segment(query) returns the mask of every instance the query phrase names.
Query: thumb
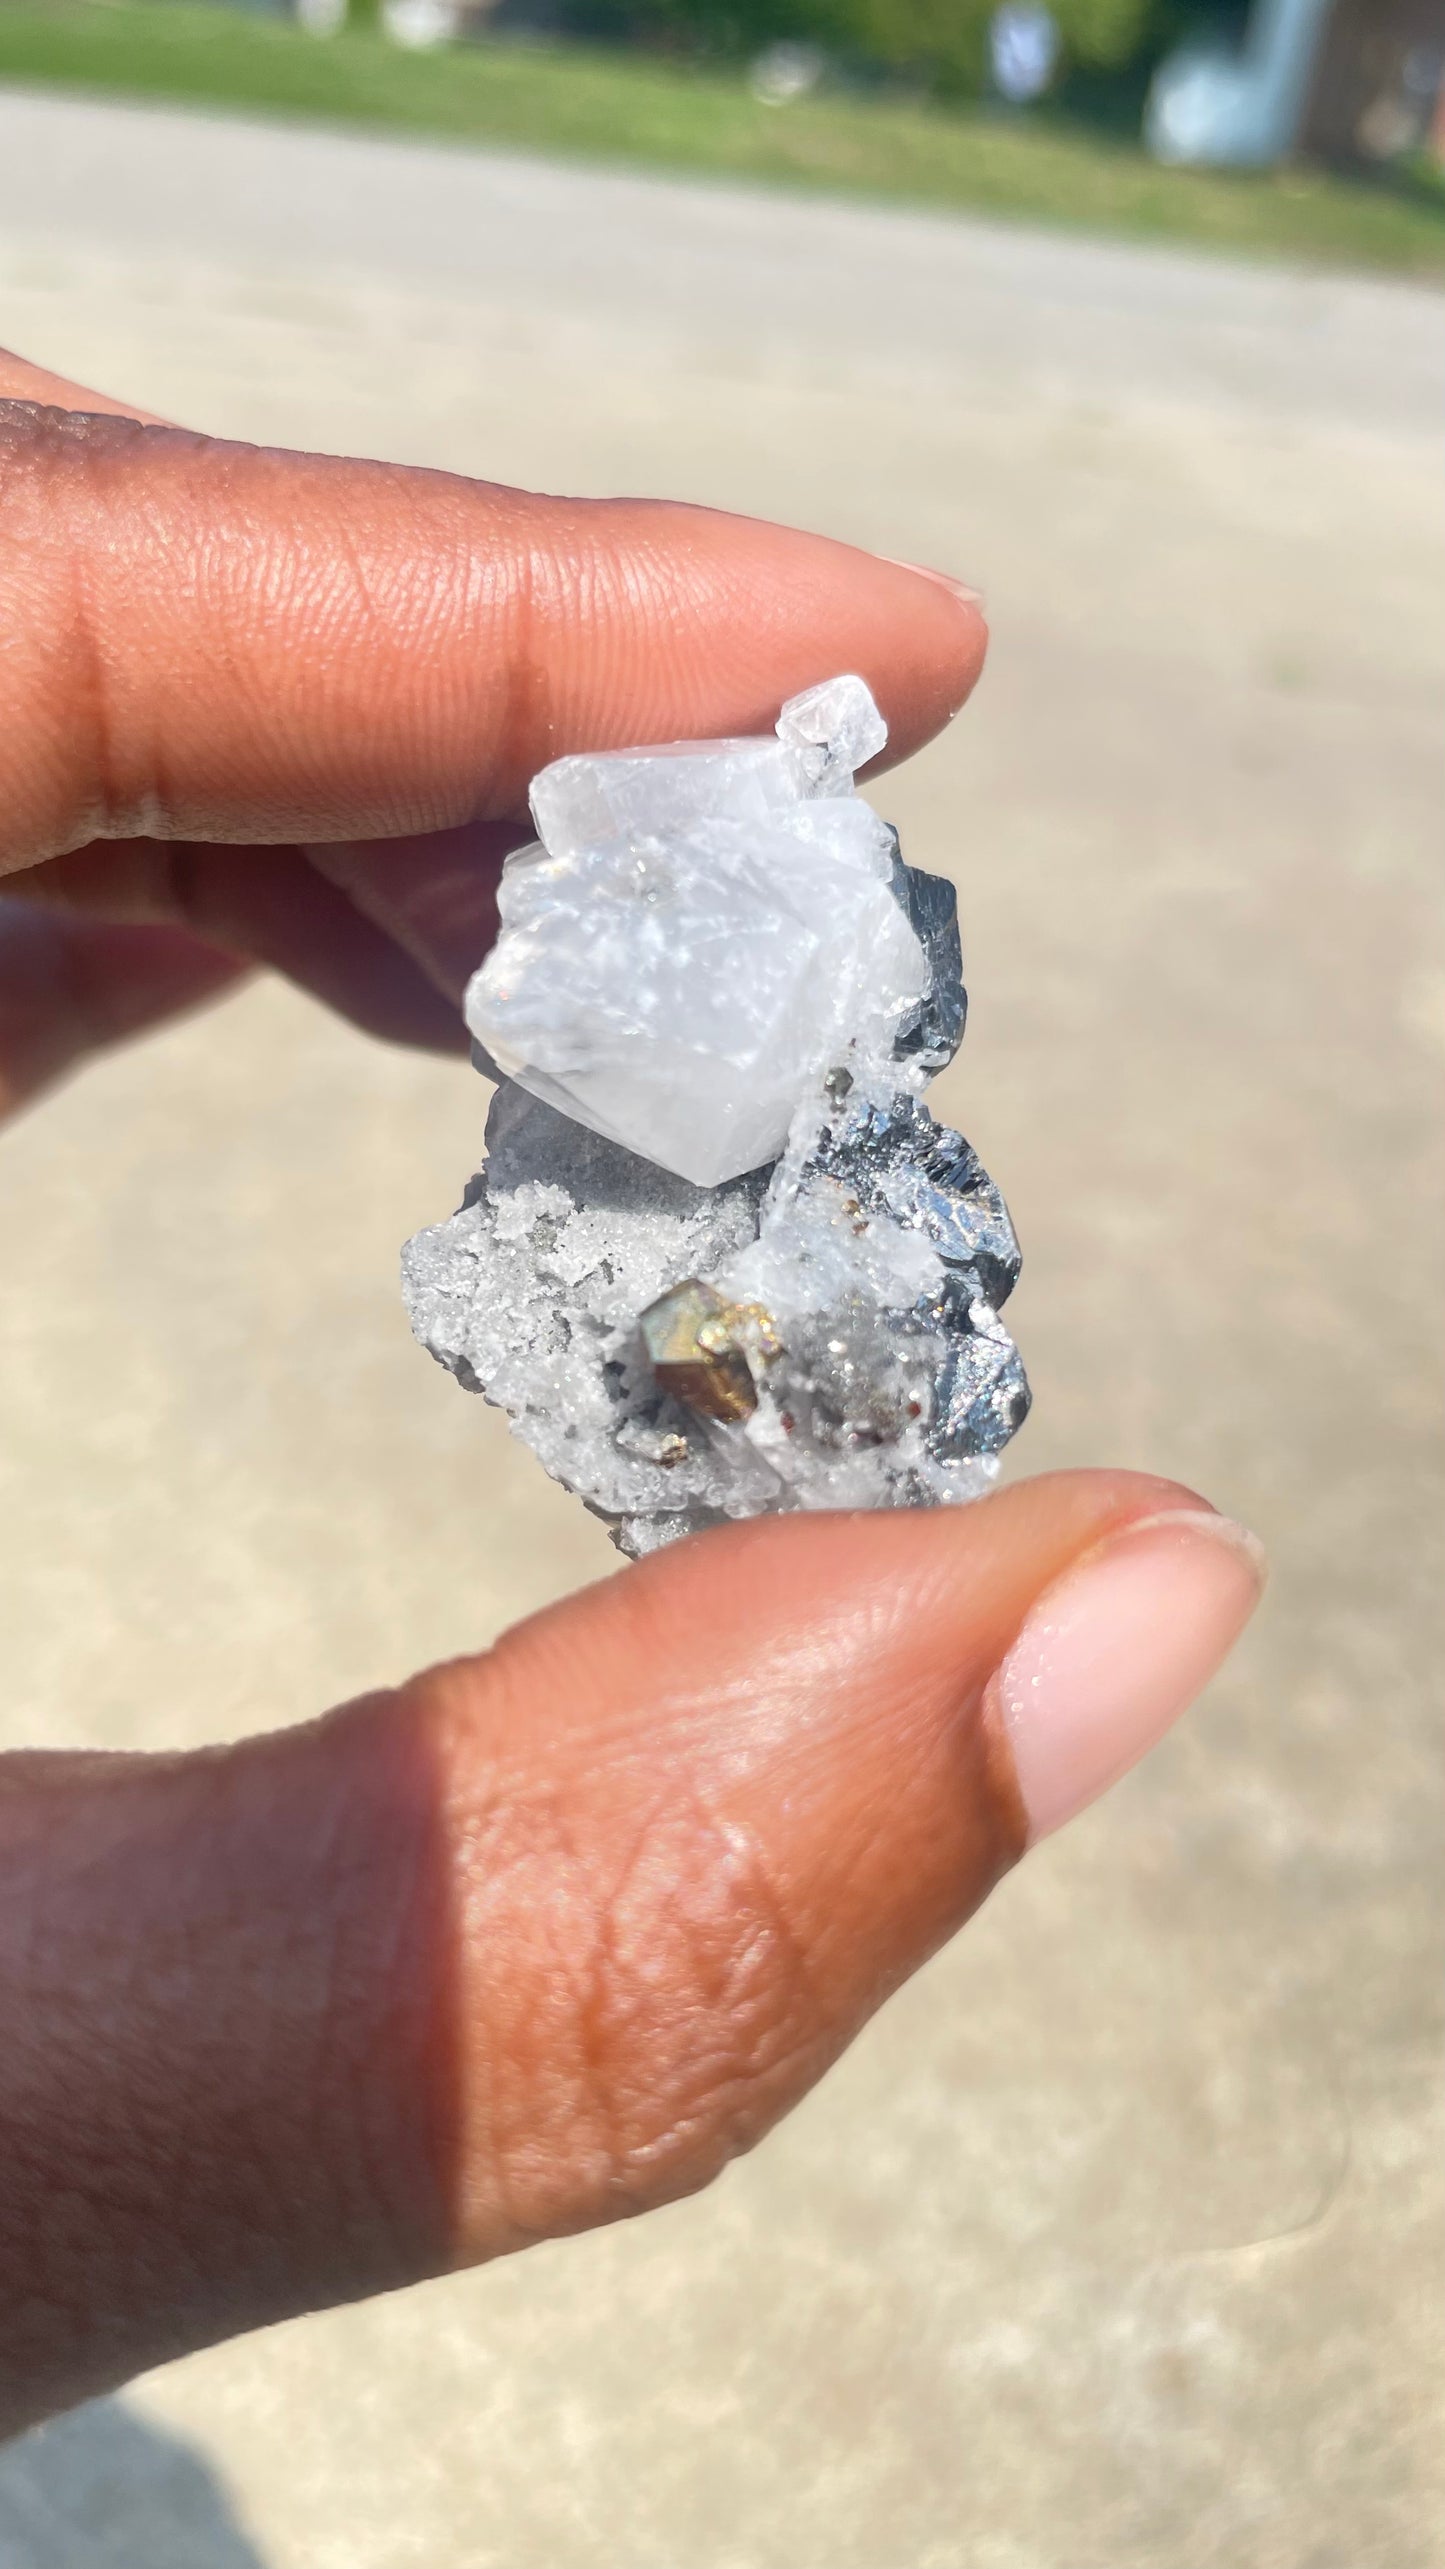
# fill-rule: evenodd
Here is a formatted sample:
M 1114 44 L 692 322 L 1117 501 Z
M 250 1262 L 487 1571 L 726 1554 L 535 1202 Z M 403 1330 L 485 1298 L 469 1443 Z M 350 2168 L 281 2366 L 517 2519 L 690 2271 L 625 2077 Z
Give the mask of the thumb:
M 0 2364 L 11 2427 L 215 2337 L 657 2205 L 704 2183 L 805 2093 L 880 2002 L 962 1922 L 1021 1851 L 1129 1765 L 1208 1677 L 1252 1609 L 1260 1575 L 1251 1541 L 1172 1484 L 1102 1473 L 1057 1476 L 936 1516 L 801 1518 L 714 1534 L 649 1560 L 522 1626 L 485 1659 L 459 1661 L 305 1729 L 183 1759 L 15 1759 L 0 1807 L 0 2093 L 10 2175 L 0 2206 Z

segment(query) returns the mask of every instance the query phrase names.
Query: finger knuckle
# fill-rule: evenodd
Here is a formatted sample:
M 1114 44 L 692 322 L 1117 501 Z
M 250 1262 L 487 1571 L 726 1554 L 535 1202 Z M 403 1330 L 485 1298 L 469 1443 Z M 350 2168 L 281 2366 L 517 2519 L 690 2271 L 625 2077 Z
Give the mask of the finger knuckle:
M 803 1942 L 793 1930 L 755 1833 L 704 1805 L 667 1801 L 601 1830 L 577 1830 L 556 1806 L 526 1818 L 527 1854 L 513 1872 L 524 1883 L 531 1966 L 523 2027 L 514 2014 L 497 2047 L 508 2067 L 491 2084 L 491 2141 L 498 2193 L 524 2233 L 618 2217 L 698 2189 L 756 2140 L 810 2080 L 828 2041 Z
M 5 852 L 10 857 L 45 857 L 88 836 L 133 825 L 134 781 L 118 752 L 114 679 L 95 593 L 94 563 L 108 560 L 108 546 L 95 538 L 107 526 L 115 466 L 143 433 L 135 421 L 60 411 L 32 403 L 0 401 L 0 599 L 11 644 L 0 679 L 4 738 L 13 745 L 0 772 L 6 799 Z

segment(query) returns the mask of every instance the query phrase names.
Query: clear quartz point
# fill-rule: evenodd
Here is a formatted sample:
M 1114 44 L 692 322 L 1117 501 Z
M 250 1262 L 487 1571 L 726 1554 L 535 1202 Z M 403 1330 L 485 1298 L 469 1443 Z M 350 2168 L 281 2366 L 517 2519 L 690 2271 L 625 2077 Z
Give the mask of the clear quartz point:
M 795 753 L 815 792 L 850 791 L 853 776 L 885 747 L 888 729 L 865 682 L 855 675 L 843 675 L 787 701 L 777 724 L 778 739 Z
M 789 701 L 772 738 L 672 744 L 562 759 L 538 775 L 531 796 L 539 840 L 507 861 L 499 902 L 503 932 L 466 993 L 480 1064 L 500 1079 L 487 1128 L 487 1157 L 458 1213 L 407 1243 L 403 1285 L 416 1336 L 459 1381 L 500 1406 L 552 1475 L 577 1492 L 631 1555 L 735 1517 L 795 1508 L 926 1506 L 978 1496 L 1028 1409 L 1028 1382 L 999 1310 L 1018 1274 L 1018 1248 L 1002 1197 L 968 1144 L 929 1114 L 922 1091 L 962 1038 L 966 1008 L 953 886 L 904 864 L 894 834 L 853 791 L 853 773 L 885 744 L 886 728 L 862 679 L 844 675 Z

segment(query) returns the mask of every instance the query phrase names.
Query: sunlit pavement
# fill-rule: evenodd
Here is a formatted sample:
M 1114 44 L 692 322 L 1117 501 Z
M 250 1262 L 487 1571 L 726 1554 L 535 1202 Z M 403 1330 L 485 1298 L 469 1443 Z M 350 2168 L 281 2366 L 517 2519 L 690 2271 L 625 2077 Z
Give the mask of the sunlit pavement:
M 1261 1529 L 1278 1567 L 1263 1620 L 1200 1714 L 1112 1799 L 1008 1882 L 977 1927 L 897 2001 L 797 2118 L 709 2195 L 642 2224 L 202 2356 L 0 2458 L 3 2569 L 1090 2569 L 1434 2569 L 1444 2482 L 1438 1733 L 1439 1088 L 1445 1024 L 1438 876 L 1445 787 L 1445 299 L 935 220 L 364 141 L 11 97 L 0 99 L 0 337 L 59 369 L 214 431 L 390 455 L 563 490 L 656 490 L 801 520 L 976 580 L 995 626 L 991 674 L 956 734 L 882 792 L 913 856 L 959 880 L 974 1011 L 944 1099 L 1008 1190 L 1027 1258 L 1014 1313 L 1038 1394 L 1015 1468 L 1106 1458 L 1179 1474 Z M 450 1207 L 477 1151 L 485 1092 L 470 1077 L 362 1047 L 285 990 L 264 989 L 78 1083 L 0 1144 L 0 1668 L 14 1741 L 172 1744 L 284 1720 L 456 1648 L 611 1565 L 599 1532 L 409 1342 L 393 1285 L 399 1238 Z

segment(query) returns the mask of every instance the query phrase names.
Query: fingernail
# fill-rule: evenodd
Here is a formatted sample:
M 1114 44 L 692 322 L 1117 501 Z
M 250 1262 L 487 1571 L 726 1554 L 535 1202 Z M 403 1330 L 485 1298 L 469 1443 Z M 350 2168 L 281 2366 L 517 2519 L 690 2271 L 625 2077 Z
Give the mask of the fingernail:
M 892 567 L 897 567 L 947 590 L 964 603 L 981 608 L 984 602 L 982 592 L 949 574 L 933 568 L 901 560 L 896 557 L 879 557 L 889 562 Z
M 1008 1739 L 1032 1843 L 1060 1827 L 1130 1769 L 1186 1709 L 1223 1660 L 1258 1602 L 1265 1576 L 1264 1552 L 1253 1535 L 1229 1520 L 1204 1509 L 1166 1513 L 1129 1525 L 1077 1564 L 1038 1601 L 986 1692 L 986 1709 Z

